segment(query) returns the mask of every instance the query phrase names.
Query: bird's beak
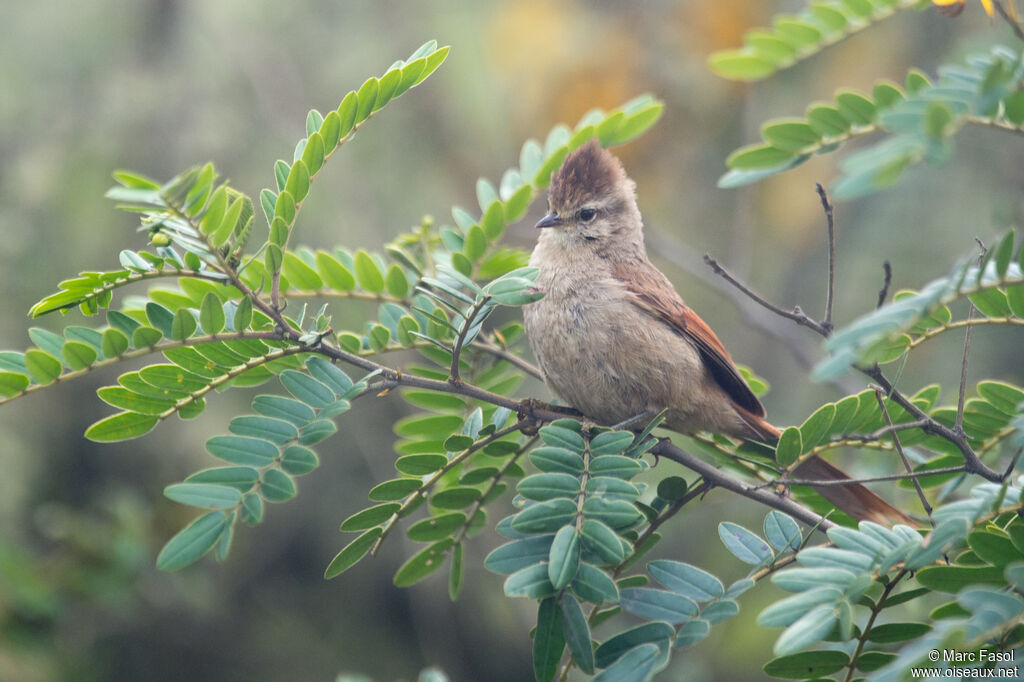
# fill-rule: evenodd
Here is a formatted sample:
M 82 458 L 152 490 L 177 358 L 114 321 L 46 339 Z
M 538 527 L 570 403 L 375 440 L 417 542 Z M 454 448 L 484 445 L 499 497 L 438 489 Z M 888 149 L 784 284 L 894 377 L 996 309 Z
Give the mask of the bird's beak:
M 555 213 L 552 213 L 545 216 L 539 221 L 535 225 L 536 228 L 546 228 L 558 226 L 563 223 L 562 219 Z

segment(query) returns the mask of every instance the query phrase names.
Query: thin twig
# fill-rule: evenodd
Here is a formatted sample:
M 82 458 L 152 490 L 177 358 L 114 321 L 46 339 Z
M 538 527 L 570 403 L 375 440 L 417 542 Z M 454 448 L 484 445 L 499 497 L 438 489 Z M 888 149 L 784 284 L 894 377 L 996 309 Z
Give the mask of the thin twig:
M 828 333 L 822 325 L 805 314 L 799 307 L 795 307 L 792 311 L 788 311 L 771 303 L 752 290 L 733 276 L 710 255 L 706 253 L 704 260 L 712 270 L 741 291 L 752 300 L 767 309 L 798 324 L 809 327 L 821 335 L 827 337 Z
M 967 380 L 969 352 L 971 341 L 973 326 L 968 324 L 965 329 L 965 333 L 958 398 L 957 412 L 954 429 L 959 432 L 963 432 L 963 416 L 964 412 Z M 968 323 L 974 315 L 975 307 L 971 302 L 967 315 Z
M 965 334 L 959 388 L 957 409 L 954 430 L 959 433 L 963 433 L 963 416 L 965 403 L 969 355 L 969 351 L 973 328 L 969 323 L 975 312 L 975 307 L 972 301 L 968 300 L 967 324 Z M 981 240 L 975 237 L 980 250 L 978 261 L 979 269 L 986 253 L 987 249 Z
M 453 346 L 449 380 L 452 383 L 457 385 L 461 384 L 460 372 L 459 367 L 461 354 L 467 334 L 474 323 L 476 317 L 491 298 L 485 296 L 475 303 L 466 316 Z
M 965 458 L 965 467 L 967 472 L 979 475 L 991 482 L 1001 482 L 1001 475 L 984 464 L 973 449 L 964 433 L 956 431 L 940 423 L 928 415 L 908 398 L 894 387 L 877 365 L 870 367 L 854 366 L 860 371 L 880 385 L 885 391 L 889 398 L 917 419 L 926 422 L 921 428 L 927 433 L 938 436 L 957 446 Z
M 816 525 L 823 532 L 836 525 L 791 499 L 757 487 L 730 476 L 714 466 L 674 445 L 669 439 L 661 439 L 651 451 L 655 455 L 677 462 L 701 475 L 704 479 L 714 485 L 734 492 L 765 505 L 784 512 L 812 527 Z
M 1024 40 L 1024 29 L 1016 18 L 1010 15 L 1003 6 L 1001 0 L 995 0 L 994 5 L 1001 16 L 1011 27 L 1019 39 Z M 1015 0 L 1009 0 L 1012 2 Z
M 962 465 L 957 466 L 925 471 L 870 477 L 835 480 L 794 479 L 790 478 L 782 479 L 765 483 L 757 486 L 763 488 L 778 485 L 792 486 L 835 487 L 868 483 L 901 481 L 910 480 L 932 476 L 960 473 L 964 473 L 966 468 Z
M 820 183 L 816 183 L 816 190 L 820 198 L 827 222 L 828 250 L 828 274 L 825 311 L 825 315 L 821 323 L 827 335 L 832 333 L 833 328 L 832 316 L 833 312 L 835 270 L 835 241 L 834 218 L 834 209 L 828 198 L 826 191 Z
M 894 426 L 891 417 L 885 404 L 884 391 L 880 386 L 874 386 L 875 396 L 886 422 L 890 429 Z M 933 510 L 917 478 L 912 476 L 911 480 L 919 497 L 925 512 L 931 523 L 931 518 Z M 905 453 L 897 433 L 894 431 L 892 435 L 895 448 L 901 459 L 908 474 L 913 474 L 913 468 Z
M 887 298 L 892 278 L 892 268 L 889 261 L 885 260 L 883 263 L 883 270 L 884 274 L 883 285 L 878 294 L 876 309 L 881 308 Z
M 796 329 L 778 318 L 770 312 L 761 308 L 741 292 L 706 268 L 699 253 L 660 230 L 649 230 L 646 239 L 651 249 L 661 257 L 727 297 L 736 305 L 751 325 L 784 342 L 783 347 L 788 350 L 801 367 L 811 370 L 820 358 L 819 349 L 808 343 L 806 338 Z
M 470 345 L 471 347 L 478 348 L 494 356 L 507 361 L 513 365 L 534 377 L 543 380 L 544 376 L 540 369 L 526 360 L 497 344 L 477 338 Z

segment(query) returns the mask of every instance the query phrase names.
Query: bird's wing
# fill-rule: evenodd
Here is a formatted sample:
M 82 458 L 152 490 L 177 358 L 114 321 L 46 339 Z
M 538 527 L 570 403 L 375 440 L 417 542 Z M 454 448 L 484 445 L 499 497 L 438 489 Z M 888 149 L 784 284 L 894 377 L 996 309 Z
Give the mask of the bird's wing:
M 765 409 L 741 375 L 724 346 L 708 325 L 692 310 L 685 305 L 666 277 L 651 264 L 646 262 L 631 264 L 614 264 L 611 273 L 627 290 L 633 303 L 640 309 L 668 326 L 679 335 L 691 341 L 700 353 L 715 380 L 737 405 L 757 417 L 764 417 Z

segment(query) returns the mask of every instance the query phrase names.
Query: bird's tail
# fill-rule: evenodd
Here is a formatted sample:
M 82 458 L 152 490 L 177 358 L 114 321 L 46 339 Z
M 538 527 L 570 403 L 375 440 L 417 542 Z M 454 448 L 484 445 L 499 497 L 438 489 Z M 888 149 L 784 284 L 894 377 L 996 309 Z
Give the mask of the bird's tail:
M 898 523 L 904 523 L 911 526 L 917 525 L 910 517 L 861 484 L 851 483 L 846 485 L 813 486 L 811 487 L 836 507 L 858 520 L 868 520 L 888 526 Z M 820 457 L 815 456 L 798 465 L 792 472 L 794 478 L 808 480 L 831 481 L 847 481 L 851 478 L 841 470 Z M 780 430 L 762 418 L 748 413 L 743 415 L 744 420 L 751 431 L 754 439 L 772 443 L 776 442 L 781 434 Z

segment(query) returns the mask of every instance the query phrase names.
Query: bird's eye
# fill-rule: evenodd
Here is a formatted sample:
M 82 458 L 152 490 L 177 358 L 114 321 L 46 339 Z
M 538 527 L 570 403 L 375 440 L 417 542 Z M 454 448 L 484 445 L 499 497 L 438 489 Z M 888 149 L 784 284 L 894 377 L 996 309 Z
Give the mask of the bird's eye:
M 580 220 L 584 222 L 590 222 L 596 217 L 597 211 L 592 208 L 585 208 L 580 210 L 579 215 Z

